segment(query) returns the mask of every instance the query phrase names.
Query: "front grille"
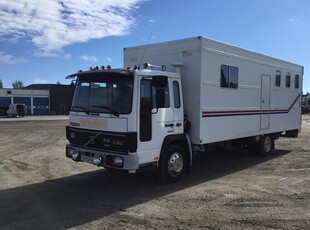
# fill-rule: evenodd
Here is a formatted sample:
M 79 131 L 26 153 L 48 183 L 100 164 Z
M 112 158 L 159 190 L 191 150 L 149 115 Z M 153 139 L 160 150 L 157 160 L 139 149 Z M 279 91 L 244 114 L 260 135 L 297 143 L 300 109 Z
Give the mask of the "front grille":
M 128 153 L 130 144 L 133 144 L 131 143 L 127 143 L 129 142 L 128 135 L 125 133 L 120 133 L 104 132 L 74 128 L 67 126 L 66 134 L 67 138 L 71 144 L 83 147 L 92 148 L 105 151 L 109 151 L 118 152 L 126 154 Z M 113 140 L 117 140 L 115 139 L 123 141 L 122 145 L 113 144 Z

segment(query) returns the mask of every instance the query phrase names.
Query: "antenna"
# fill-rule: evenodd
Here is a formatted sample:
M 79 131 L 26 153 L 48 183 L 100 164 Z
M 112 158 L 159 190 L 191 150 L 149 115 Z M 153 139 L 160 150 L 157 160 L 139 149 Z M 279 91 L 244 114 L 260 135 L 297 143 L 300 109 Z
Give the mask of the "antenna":
M 138 66 L 138 69 L 140 69 L 141 64 L 143 60 L 144 56 L 146 52 L 146 50 L 149 44 L 152 34 L 152 32 L 151 32 L 148 40 L 142 55 L 140 62 Z

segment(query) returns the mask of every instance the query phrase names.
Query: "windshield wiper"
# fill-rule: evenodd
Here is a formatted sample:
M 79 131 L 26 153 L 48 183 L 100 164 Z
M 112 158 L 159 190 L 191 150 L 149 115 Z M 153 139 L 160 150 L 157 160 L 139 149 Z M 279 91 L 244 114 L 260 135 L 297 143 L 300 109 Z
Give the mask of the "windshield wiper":
M 77 106 L 72 106 L 72 111 L 77 111 L 73 109 L 75 108 L 80 109 L 87 114 L 90 115 L 90 111 L 91 112 L 87 107 Z
M 110 107 L 99 105 L 91 105 L 91 107 L 100 108 L 106 109 L 107 110 L 112 114 L 115 116 L 119 117 L 119 112 L 114 109 Z

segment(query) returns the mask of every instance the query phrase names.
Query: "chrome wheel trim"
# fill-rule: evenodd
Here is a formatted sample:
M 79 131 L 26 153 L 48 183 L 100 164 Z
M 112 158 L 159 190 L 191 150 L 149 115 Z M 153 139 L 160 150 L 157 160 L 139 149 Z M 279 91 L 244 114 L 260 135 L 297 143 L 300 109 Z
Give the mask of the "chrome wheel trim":
M 174 177 L 178 176 L 182 172 L 184 164 L 184 161 L 182 155 L 178 152 L 172 153 L 168 161 L 168 171 L 171 176 Z

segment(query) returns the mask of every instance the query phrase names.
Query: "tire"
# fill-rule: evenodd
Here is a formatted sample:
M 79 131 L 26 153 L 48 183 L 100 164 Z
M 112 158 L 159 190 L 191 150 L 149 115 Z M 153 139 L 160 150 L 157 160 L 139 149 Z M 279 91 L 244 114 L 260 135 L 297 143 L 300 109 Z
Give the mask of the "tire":
M 270 156 L 274 149 L 274 140 L 272 136 L 270 135 L 263 135 L 261 139 L 258 144 L 259 149 L 258 154 L 261 156 Z
M 187 159 L 186 154 L 183 148 L 177 145 L 172 145 L 168 147 L 167 151 L 163 152 L 159 162 L 158 175 L 160 180 L 166 183 L 173 183 L 179 181 L 182 177 L 183 176 L 186 169 L 187 163 Z

